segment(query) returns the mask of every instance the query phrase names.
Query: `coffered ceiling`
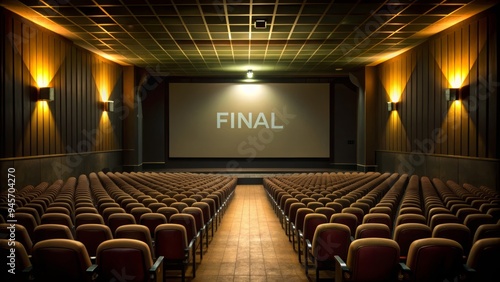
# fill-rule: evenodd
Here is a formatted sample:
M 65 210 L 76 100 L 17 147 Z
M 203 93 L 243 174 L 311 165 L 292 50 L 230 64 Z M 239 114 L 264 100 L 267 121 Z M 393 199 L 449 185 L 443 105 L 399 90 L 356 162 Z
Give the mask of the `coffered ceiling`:
M 313 0 L 119 0 L 4 0 L 2 5 L 73 40 L 78 45 L 123 64 L 131 64 L 152 69 L 165 75 L 180 76 L 233 75 L 252 69 L 256 75 L 289 75 L 320 76 L 333 75 L 381 62 L 418 44 L 430 36 L 494 5 L 497 1 L 478 0 L 474 1 L 453 0 L 449 1 L 430 0 L 412 1 L 402 0 L 380 1 L 339 0 L 333 1 Z M 257 29 L 254 25 L 255 20 L 266 20 L 266 29 Z

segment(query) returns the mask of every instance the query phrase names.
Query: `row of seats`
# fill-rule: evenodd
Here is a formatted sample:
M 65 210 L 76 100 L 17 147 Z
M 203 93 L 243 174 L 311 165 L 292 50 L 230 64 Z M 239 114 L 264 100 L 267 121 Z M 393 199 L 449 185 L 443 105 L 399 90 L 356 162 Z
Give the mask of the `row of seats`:
M 390 239 L 398 245 L 399 261 L 408 263 L 407 259 L 410 253 L 411 245 L 419 239 L 446 239 L 460 245 L 462 262 L 467 262 L 467 259 L 474 260 L 474 255 L 469 255 L 472 246 L 484 246 L 484 238 L 500 238 L 500 222 L 498 213 L 500 198 L 496 192 L 484 187 L 475 189 L 470 185 L 460 188 L 452 182 L 444 183 L 437 179 L 430 180 L 424 177 L 391 174 L 369 173 L 363 174 L 331 173 L 312 173 L 268 178 L 263 181 L 271 202 L 293 246 L 297 250 L 299 263 L 303 263 L 302 257 L 305 257 L 305 270 L 307 274 L 310 259 L 318 256 L 318 248 L 313 241 L 323 237 L 315 231 L 323 232 L 335 240 L 335 247 L 326 243 L 325 238 L 319 240 L 320 244 L 328 246 L 332 250 L 337 249 L 340 259 L 347 260 L 347 251 L 352 242 L 367 238 Z M 333 269 L 333 256 L 327 261 L 312 259 L 316 264 L 316 275 L 318 279 L 320 269 Z M 457 208 L 458 215 L 454 214 L 446 206 Z M 469 205 L 455 207 L 459 204 Z M 322 229 L 332 229 L 327 232 Z M 339 174 L 343 177 L 335 177 Z
M 28 186 L 17 193 L 18 199 L 15 216 L 17 222 L 15 230 L 16 246 L 21 246 L 27 255 L 35 255 L 35 251 L 48 241 L 56 239 L 77 242 L 83 245 L 87 255 L 92 262 L 98 262 L 100 246 L 105 242 L 124 239 L 138 240 L 147 245 L 152 259 L 163 259 L 162 267 L 175 266 L 182 270 L 181 275 L 184 281 L 188 261 L 194 277 L 196 269 L 196 256 L 197 250 L 201 260 L 209 245 L 209 238 L 212 238 L 232 196 L 236 185 L 236 178 L 207 174 L 173 173 L 107 173 L 99 172 L 81 176 L 77 179 L 72 177 L 65 182 L 59 180 L 50 185 L 43 183 L 36 186 Z M 180 252 L 165 254 L 166 250 L 172 249 L 173 234 L 177 234 L 185 244 L 176 243 L 176 247 L 183 246 L 182 260 L 172 258 L 173 255 L 181 256 Z M 33 260 L 35 279 L 44 282 L 43 276 L 48 273 L 40 260 Z M 0 227 L 1 238 L 10 238 L 9 223 L 2 223 Z M 74 244 L 65 242 L 61 245 L 68 246 Z M 189 248 L 189 253 L 183 252 Z M 69 281 L 67 277 L 61 280 Z M 4 247 L 9 243 L 3 242 Z M 158 247 L 164 251 L 157 251 Z

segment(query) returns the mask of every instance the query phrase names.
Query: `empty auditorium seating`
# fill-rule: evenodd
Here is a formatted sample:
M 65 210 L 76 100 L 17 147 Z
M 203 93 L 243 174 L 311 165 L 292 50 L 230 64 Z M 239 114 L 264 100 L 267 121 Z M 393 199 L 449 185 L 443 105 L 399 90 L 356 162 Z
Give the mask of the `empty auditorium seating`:
M 364 239 L 389 239 L 398 245 L 399 261 L 405 261 L 412 244 L 422 238 L 447 239 L 457 242 L 462 247 L 462 262 L 469 258 L 471 247 L 482 239 L 500 236 L 496 198 L 479 188 L 467 187 L 406 175 L 371 173 L 343 174 L 331 173 L 319 174 L 299 174 L 265 179 L 264 188 L 282 226 L 297 253 L 299 262 L 304 262 L 306 274 L 312 263 L 315 267 L 317 279 L 321 270 L 333 270 L 336 261 L 333 256 L 337 255 L 346 263 L 341 275 L 343 281 L 356 281 L 358 275 L 353 264 L 350 272 L 346 270 L 349 265 L 347 250 L 351 244 Z M 97 256 L 96 250 L 102 242 L 117 239 L 133 239 L 145 242 L 153 259 L 164 255 L 164 267 L 182 270 L 181 276 L 184 280 L 186 269 L 192 267 L 194 278 L 196 269 L 195 255 L 198 251 L 201 257 L 210 249 L 209 232 L 213 238 L 230 201 L 236 182 L 234 178 L 206 175 L 208 182 L 191 182 L 188 175 L 179 176 L 174 173 L 107 173 L 99 172 L 66 181 L 57 181 L 52 184 L 39 185 L 45 189 L 32 194 L 24 193 L 16 214 L 18 221 L 28 226 L 20 225 L 17 231 L 26 231 L 24 235 L 15 235 L 21 241 L 37 243 L 56 238 L 69 238 L 83 243 L 89 256 Z M 415 276 L 411 267 L 412 275 L 406 273 L 405 279 L 417 281 L 420 274 Z M 168 236 L 179 236 L 177 243 L 154 238 L 171 238 Z M 364 266 L 366 273 L 374 271 L 372 266 Z M 30 254 L 30 243 L 22 243 Z M 476 272 L 488 271 L 476 266 Z M 474 273 L 471 269 L 466 275 L 470 277 Z M 148 236 L 138 235 L 147 231 Z M 175 249 L 175 256 L 168 252 Z

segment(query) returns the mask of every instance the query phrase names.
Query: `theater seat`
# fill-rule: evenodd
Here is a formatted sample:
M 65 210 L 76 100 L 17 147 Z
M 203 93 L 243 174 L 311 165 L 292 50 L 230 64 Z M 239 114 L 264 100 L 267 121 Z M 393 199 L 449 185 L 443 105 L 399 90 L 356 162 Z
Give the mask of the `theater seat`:
M 335 282 L 348 281 L 370 282 L 373 281 L 398 281 L 399 265 L 399 247 L 397 243 L 390 239 L 376 238 L 357 239 L 350 244 L 346 262 L 338 256 L 335 256 L 336 261 L 335 278 Z
M 2 266 L 2 270 L 0 276 L 1 281 L 6 281 L 19 282 L 28 281 L 32 280 L 32 265 L 27 252 L 24 246 L 21 242 L 17 241 L 10 241 L 7 239 L 0 239 L 0 262 Z M 11 263 L 9 256 L 13 256 L 14 254 L 15 258 L 14 268 L 7 264 Z M 8 270 L 13 268 L 16 274 L 14 275 L 8 272 Z M 14 253 L 12 253 L 12 249 L 14 249 Z
M 328 221 L 325 215 L 316 213 L 309 213 L 304 217 L 304 221 L 302 231 L 299 231 L 299 237 L 302 242 L 298 246 L 298 259 L 301 264 L 302 249 L 301 251 L 300 245 L 304 246 L 303 253 L 304 251 L 304 258 L 307 251 L 306 245 L 307 247 L 307 242 L 312 242 L 314 235 L 317 226 L 321 224 L 328 223 Z M 306 268 L 308 263 L 306 259 L 305 262 Z
M 64 239 L 51 239 L 36 243 L 33 248 L 33 258 L 32 256 L 34 271 L 35 281 L 68 282 L 66 281 L 87 282 L 87 277 L 86 272 L 87 268 L 91 266 L 90 258 L 84 245 L 79 241 Z
M 180 213 L 178 214 L 172 215 L 170 219 L 170 223 L 179 224 L 183 226 L 186 230 L 187 238 L 188 238 L 188 242 L 190 245 L 192 240 L 193 242 L 193 248 L 196 250 L 199 244 L 200 246 L 200 260 L 202 256 L 201 252 L 202 250 L 202 242 L 201 233 L 197 232 L 196 225 L 196 220 L 193 215 L 189 214 L 186 214 Z
M 351 235 L 355 235 L 356 229 L 358 225 L 358 219 L 354 214 L 348 213 L 337 213 L 332 215 L 330 219 L 330 223 L 338 223 L 343 224 L 349 227 L 351 232 Z
M 30 256 L 31 253 L 33 244 L 31 238 L 28 233 L 25 227 L 19 224 L 15 224 L 15 240 L 21 243 L 24 247 L 26 251 Z M 9 223 L 0 223 L 0 239 L 9 239 L 11 234 L 11 230 L 7 228 L 11 226 L 11 224 Z
M 471 247 L 472 237 L 470 230 L 467 226 L 457 223 L 445 223 L 437 226 L 433 229 L 432 238 L 444 238 L 453 240 L 459 243 L 462 247 L 464 251 L 465 258 L 469 252 Z
M 74 238 L 73 234 L 67 226 L 58 224 L 43 224 L 36 227 L 34 231 L 33 243 L 35 244 L 42 241 L 50 239 L 69 239 L 73 240 Z
M 479 240 L 487 238 L 500 238 L 500 223 L 497 223 L 493 224 L 484 224 L 480 226 L 479 226 L 474 235 L 473 239 L 473 243 L 474 243 Z
M 368 223 L 378 223 L 386 225 L 389 229 L 390 230 L 392 230 L 393 226 L 393 222 L 391 218 L 388 214 L 382 213 L 368 213 L 370 214 L 366 214 L 363 219 L 363 224 Z
M 434 282 L 447 280 L 448 281 L 454 281 L 462 271 L 463 250 L 461 245 L 457 242 L 453 240 L 441 238 L 427 238 L 414 241 L 410 246 L 406 265 L 410 268 L 404 273 L 405 280 L 415 282 Z
M 153 238 L 150 234 L 149 229 L 145 226 L 137 224 L 130 224 L 128 225 L 124 225 L 117 228 L 114 235 L 114 238 L 119 239 L 133 239 L 141 241 L 145 243 L 149 247 L 151 255 L 154 260 L 155 256 L 153 242 Z
M 97 250 L 96 263 L 86 271 L 89 273 L 96 273 L 101 281 L 122 281 L 141 282 L 152 281 L 159 282 L 163 281 L 163 257 L 159 257 L 153 264 L 153 262 L 150 250 L 147 244 L 138 240 L 130 239 L 113 239 L 101 243 Z
M 476 241 L 472 247 L 466 263 L 468 270 L 467 275 L 468 281 L 494 282 L 499 280 L 500 274 L 500 269 L 497 264 L 500 260 L 500 238 L 487 238 Z
M 35 218 L 32 214 L 26 213 L 16 213 L 15 216 L 16 216 L 17 224 L 19 224 L 25 227 L 31 239 L 33 240 L 34 236 L 34 230 L 38 225 Z
M 368 238 L 382 238 L 391 239 L 391 231 L 387 225 L 379 223 L 365 223 L 358 226 L 354 237 L 357 241 L 357 239 Z
M 465 218 L 464 223 L 470 230 L 472 235 L 473 233 L 474 235 L 479 226 L 483 225 L 484 224 L 491 224 L 495 223 L 495 222 L 494 218 L 490 215 L 486 214 L 470 214 Z
M 95 259 L 97 248 L 101 243 L 107 240 L 113 239 L 112 233 L 109 227 L 103 224 L 84 224 L 77 227 L 75 234 L 75 239 L 83 243 L 84 244 L 91 259 Z
M 100 214 L 94 213 L 81 213 L 75 216 L 75 226 L 76 228 L 81 225 L 86 224 L 104 224 L 104 220 Z
M 141 215 L 139 223 L 142 225 L 146 226 L 150 231 L 151 237 L 154 237 L 155 228 L 159 225 L 162 224 L 167 223 L 167 219 L 166 218 L 163 214 L 157 213 L 145 213 Z
M 412 242 L 418 239 L 426 238 L 430 238 L 432 234 L 432 230 L 428 226 L 424 224 L 414 223 L 406 223 L 397 226 L 394 231 L 393 238 L 399 245 L 400 249 L 401 261 L 406 261 L 407 253 L 408 255 L 409 248 Z
M 168 223 L 170 219 L 170 217 L 174 214 L 180 213 L 179 212 L 176 208 L 170 207 L 162 207 L 157 210 L 157 213 L 163 214 L 166 218 L 167 220 Z
M 349 227 L 343 224 L 333 223 L 326 223 L 324 224 L 320 224 L 316 229 L 312 242 L 307 242 L 307 248 L 305 260 L 307 261 L 310 257 L 315 266 L 316 272 L 316 281 L 319 281 L 319 270 L 335 270 L 335 260 L 334 256 L 338 256 L 345 261 L 347 258 L 348 249 L 351 242 L 351 235 Z M 308 264 L 306 264 L 305 273 L 308 274 Z
M 133 215 L 126 213 L 116 213 L 109 215 L 107 226 L 108 225 L 110 228 L 113 235 L 117 229 L 121 226 L 132 224 L 136 224 L 137 223 Z
M 196 265 L 194 241 L 188 241 L 186 230 L 184 226 L 177 224 L 162 224 L 157 227 L 155 231 L 155 251 L 158 256 L 164 256 L 164 265 L 165 269 L 175 268 L 174 269 L 180 268 L 181 272 L 182 281 L 185 281 L 185 276 L 186 268 L 189 264 L 190 258 L 192 262 L 192 266 L 193 280 L 196 276 Z
M 397 217 L 396 222 L 396 226 L 407 223 L 415 223 L 426 224 L 426 217 L 420 214 L 406 213 L 408 214 L 401 214 Z

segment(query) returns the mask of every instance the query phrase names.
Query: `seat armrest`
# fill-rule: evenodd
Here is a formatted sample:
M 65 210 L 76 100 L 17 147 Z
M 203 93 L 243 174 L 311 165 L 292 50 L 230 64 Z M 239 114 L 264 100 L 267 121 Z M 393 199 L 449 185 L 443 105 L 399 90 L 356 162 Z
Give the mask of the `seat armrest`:
M 303 232 L 300 230 L 298 230 L 298 234 L 300 238 L 303 238 Z
M 336 261 L 336 265 L 338 265 L 344 273 L 345 272 L 349 272 L 350 270 L 340 256 L 336 255 L 334 257 Z
M 310 241 L 308 240 L 310 239 L 306 239 L 306 243 L 307 249 L 312 249 L 312 245 Z
M 350 271 L 345 262 L 337 255 L 334 256 L 335 260 L 335 281 L 338 282 L 344 281 L 344 277 L 346 276 L 349 277 L 350 275 Z
M 471 268 L 465 264 L 464 263 L 463 268 L 466 273 L 474 273 L 477 271 L 473 268 Z
M 463 271 L 460 276 L 461 281 L 476 281 L 477 279 L 476 274 L 476 270 L 473 268 L 471 268 L 465 264 L 463 266 Z
M 156 260 L 152 267 L 151 266 L 150 272 L 155 272 L 157 271 L 160 266 L 161 268 L 164 258 L 164 256 L 159 256 Z
M 401 262 L 400 261 L 399 265 L 402 271 L 407 272 L 411 272 L 411 270 L 405 263 Z
M 412 272 L 411 270 L 405 263 L 401 262 L 399 263 L 400 271 L 398 277 L 399 280 L 402 281 L 410 281 L 412 277 Z
M 152 267 L 151 267 L 149 271 L 151 279 L 151 281 L 162 282 L 163 282 L 163 262 L 164 258 L 163 256 L 159 256 L 156 260 Z
M 31 273 L 33 269 L 33 265 L 32 267 L 31 265 L 23 269 L 22 273 L 26 274 L 24 275 L 28 274 L 32 274 Z
M 98 265 L 97 264 L 93 264 L 87 268 L 86 273 L 88 274 L 92 274 L 97 272 Z
M 194 238 L 189 242 L 188 247 L 188 249 L 192 249 L 195 244 L 196 240 L 196 238 Z
M 93 281 L 97 280 L 98 276 L 97 269 L 98 269 L 98 265 L 96 264 L 92 264 L 91 266 L 87 268 L 86 272 L 88 281 Z

